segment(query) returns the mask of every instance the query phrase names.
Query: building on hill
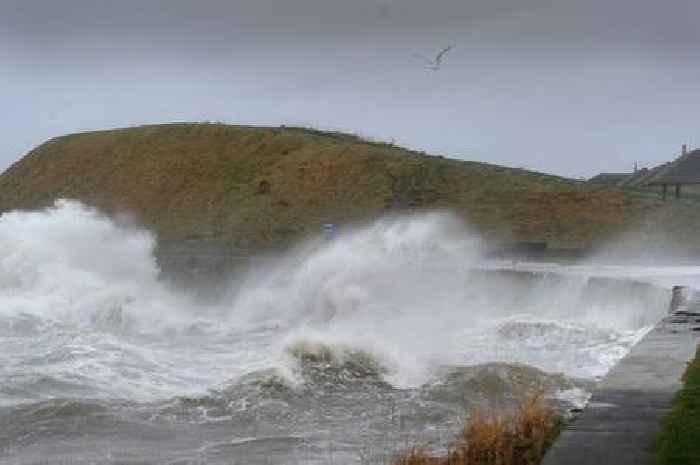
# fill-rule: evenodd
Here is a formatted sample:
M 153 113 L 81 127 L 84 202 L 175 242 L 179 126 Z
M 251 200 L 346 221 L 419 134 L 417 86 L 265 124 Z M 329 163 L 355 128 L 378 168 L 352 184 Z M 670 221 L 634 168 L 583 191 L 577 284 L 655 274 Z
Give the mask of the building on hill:
M 627 179 L 634 174 L 628 173 L 601 173 L 591 178 L 588 182 L 592 184 L 605 185 L 603 186 L 615 187 L 619 186 Z
M 680 156 L 675 160 L 650 168 L 635 169 L 634 173 L 602 173 L 590 179 L 588 183 L 614 187 L 638 189 L 660 191 L 665 201 L 668 191 L 668 186 L 674 186 L 676 199 L 681 197 L 681 189 L 687 192 L 700 194 L 700 150 L 689 151 L 684 143 Z
M 672 165 L 671 161 L 652 168 L 642 168 L 626 179 L 621 183 L 620 187 L 635 188 L 641 189 L 646 188 L 650 185 L 650 183 L 661 175 Z
M 669 167 L 653 179 L 645 184 L 651 187 L 660 187 L 664 201 L 667 197 L 668 186 L 673 186 L 675 190 L 675 197 L 680 199 L 682 190 L 684 186 L 686 191 L 694 193 L 700 193 L 700 149 L 689 151 L 684 144 L 682 155 L 675 161 L 671 163 Z

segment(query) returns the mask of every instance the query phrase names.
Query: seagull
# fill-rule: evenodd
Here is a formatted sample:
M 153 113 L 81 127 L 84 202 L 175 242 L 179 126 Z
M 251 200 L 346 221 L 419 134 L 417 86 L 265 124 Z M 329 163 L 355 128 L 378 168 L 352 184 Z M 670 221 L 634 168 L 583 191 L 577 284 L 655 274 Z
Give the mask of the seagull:
M 413 57 L 418 58 L 424 61 L 426 69 L 437 71 L 441 68 L 443 59 L 448 52 L 455 47 L 451 45 L 441 50 L 434 59 L 430 59 L 423 55 L 419 54 L 414 54 Z

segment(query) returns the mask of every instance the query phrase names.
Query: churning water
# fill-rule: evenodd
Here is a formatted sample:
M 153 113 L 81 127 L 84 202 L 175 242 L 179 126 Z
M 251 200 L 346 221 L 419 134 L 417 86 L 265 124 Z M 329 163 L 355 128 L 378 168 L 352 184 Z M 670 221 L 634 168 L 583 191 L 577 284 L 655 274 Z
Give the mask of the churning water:
M 519 272 L 486 267 L 479 238 L 452 216 L 438 213 L 387 219 L 346 232 L 336 239 L 305 244 L 287 256 L 232 279 L 231 296 L 205 305 L 159 280 L 152 235 L 107 218 L 76 202 L 62 201 L 46 211 L 6 213 L 0 217 L 0 464 L 118 464 L 244 464 L 369 463 L 412 440 L 443 448 L 466 411 L 474 407 L 505 408 L 526 393 L 543 392 L 563 410 L 584 401 L 595 380 L 606 373 L 663 313 L 669 301 L 669 290 L 649 282 L 634 282 L 590 273 Z

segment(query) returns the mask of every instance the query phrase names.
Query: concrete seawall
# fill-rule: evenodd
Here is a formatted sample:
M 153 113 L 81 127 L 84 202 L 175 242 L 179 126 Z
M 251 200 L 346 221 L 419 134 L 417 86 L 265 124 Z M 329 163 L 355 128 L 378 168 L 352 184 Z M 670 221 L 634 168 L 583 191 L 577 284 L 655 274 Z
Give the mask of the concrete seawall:
M 664 416 L 669 412 L 674 396 L 682 386 L 682 376 L 689 361 L 693 360 L 700 338 L 700 302 L 696 301 L 663 319 L 630 352 L 601 382 L 581 415 L 567 426 L 545 457 L 543 465 L 638 465 L 651 464 L 653 459 L 651 448 Z

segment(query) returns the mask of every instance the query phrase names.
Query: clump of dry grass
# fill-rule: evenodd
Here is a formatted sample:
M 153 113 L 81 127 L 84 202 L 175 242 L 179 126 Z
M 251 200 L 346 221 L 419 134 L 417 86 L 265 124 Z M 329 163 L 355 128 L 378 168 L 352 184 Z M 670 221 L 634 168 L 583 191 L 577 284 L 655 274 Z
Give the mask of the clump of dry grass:
M 555 410 L 550 407 L 542 400 L 542 396 L 532 396 L 521 404 L 517 417 L 515 436 L 517 440 L 516 446 L 521 453 L 517 455 L 521 460 L 513 463 L 524 464 L 538 463 L 561 429 L 562 420 Z
M 536 465 L 540 462 L 549 446 L 560 430 L 561 417 L 542 400 L 542 396 L 537 395 L 525 399 L 515 413 L 507 414 L 476 411 L 471 414 L 457 440 L 446 457 L 431 456 L 425 448 L 413 447 L 394 458 L 391 465 Z
M 449 458 L 450 463 L 463 464 L 470 464 L 475 463 L 482 464 L 505 465 L 509 464 L 509 459 L 512 455 L 514 438 L 514 423 L 510 419 L 499 414 L 488 414 L 481 411 L 476 411 L 470 416 L 463 429 L 462 434 Z

